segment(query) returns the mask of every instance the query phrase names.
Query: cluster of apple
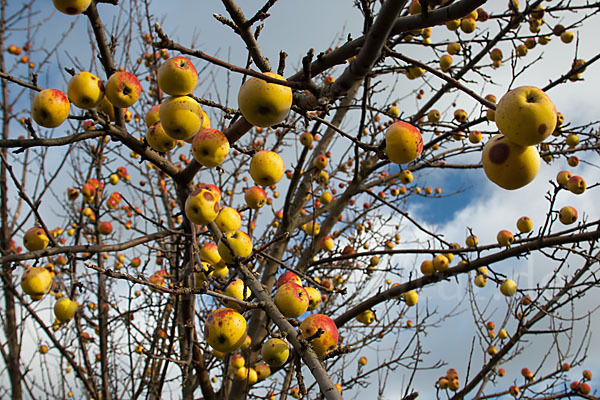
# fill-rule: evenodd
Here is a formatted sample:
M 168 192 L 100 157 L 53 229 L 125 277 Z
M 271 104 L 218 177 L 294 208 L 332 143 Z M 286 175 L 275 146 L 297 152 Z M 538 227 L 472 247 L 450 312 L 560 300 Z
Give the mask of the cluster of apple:
M 440 389 L 445 390 L 457 391 L 460 386 L 459 376 L 457 370 L 453 368 L 447 369 L 446 375 L 441 377 L 436 381 L 435 386 Z
M 584 395 L 588 395 L 591 391 L 591 387 L 587 382 L 592 380 L 592 374 L 590 370 L 584 370 L 582 374 L 582 381 L 573 381 L 570 385 L 570 389 L 575 392 L 580 393 Z

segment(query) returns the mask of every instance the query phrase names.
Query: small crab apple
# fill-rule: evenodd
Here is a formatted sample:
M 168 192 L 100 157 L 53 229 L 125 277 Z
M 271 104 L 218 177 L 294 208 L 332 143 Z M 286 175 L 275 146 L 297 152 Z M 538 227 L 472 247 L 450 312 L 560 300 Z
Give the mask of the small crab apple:
M 503 282 L 500 287 L 500 290 L 502 294 L 508 297 L 512 296 L 516 293 L 517 287 L 516 283 L 512 280 L 508 279 Z
M 308 132 L 304 132 L 300 135 L 299 140 L 300 142 L 303 146 L 308 147 L 312 144 L 314 138 L 313 137 L 312 133 Z
M 130 107 L 137 102 L 142 90 L 141 84 L 135 75 L 131 73 L 123 71 L 117 71 L 110 76 L 106 84 L 105 91 L 106 89 L 106 97 L 115 107 L 124 108 Z
M 433 266 L 436 272 L 437 271 L 443 271 L 447 270 L 449 266 L 449 262 L 448 258 L 444 255 L 443 254 L 439 254 L 434 257 L 433 262 Z
M 61 125 L 68 117 L 70 109 L 70 103 L 68 97 L 62 91 L 55 89 L 46 89 L 39 92 L 35 97 L 32 103 L 31 114 L 34 121 L 39 125 L 46 128 L 55 128 Z
M 371 310 L 366 310 L 355 317 L 357 321 L 367 325 L 371 324 L 375 319 L 375 315 L 373 311 Z
M 307 311 L 309 303 L 309 298 L 305 289 L 301 286 L 293 282 L 287 282 L 278 287 L 274 297 L 274 302 L 282 314 L 287 318 L 295 318 L 300 316 Z
M 234 257 L 244 258 L 249 257 L 252 253 L 252 240 L 248 235 L 240 230 L 232 230 L 223 235 L 230 247 L 226 245 L 223 238 L 220 239 L 218 245 L 218 253 L 227 264 L 234 264 Z M 233 255 L 231 252 L 229 247 L 233 250 Z
M 144 119 L 145 122 L 147 127 L 149 127 L 156 122 L 160 120 L 159 116 L 159 112 L 160 104 L 151 107 L 146 113 Z
M 224 294 L 230 297 L 235 298 L 241 300 L 247 300 L 251 295 L 251 291 L 247 285 L 240 279 L 235 279 L 229 283 L 225 289 Z M 239 311 L 242 309 L 242 306 L 237 303 L 233 301 L 227 300 L 222 301 L 226 307 L 229 307 Z
M 564 206 L 559 212 L 559 220 L 562 224 L 567 225 L 569 225 L 577 221 L 578 215 L 577 211 L 574 207 L 570 206 Z
M 242 345 L 246 338 L 246 321 L 240 313 L 230 308 L 224 308 L 212 311 L 206 321 L 204 329 L 204 337 L 210 346 L 214 349 L 224 353 L 228 353 L 237 349 Z
M 323 236 L 325 237 L 321 237 L 318 241 L 319 248 L 323 251 L 332 251 L 334 246 L 334 241 L 332 237 L 330 236 Z
M 285 171 L 285 165 L 283 159 L 276 152 L 265 150 L 261 150 L 252 157 L 250 164 L 250 175 L 256 184 L 265 187 L 274 185 L 280 181 Z
M 571 178 L 573 176 L 571 172 L 565 170 L 561 170 L 557 175 L 556 180 L 558 184 L 565 188 L 567 188 L 568 182 Z
M 475 144 L 480 143 L 482 139 L 482 135 L 480 131 L 475 131 L 477 130 L 473 131 L 470 131 L 468 136 L 469 140 L 470 143 Z
M 575 176 L 577 175 L 573 176 L 568 180 L 567 185 L 568 190 L 575 194 L 582 194 L 587 188 L 587 186 L 585 180 L 580 176 Z
M 263 344 L 261 350 L 261 354 L 263 359 L 270 367 L 275 368 L 282 366 L 288 360 L 289 356 L 289 344 L 285 341 L 281 339 L 275 338 L 271 338 Z
M 158 69 L 158 84 L 161 90 L 168 95 L 181 96 L 191 94 L 196 86 L 198 78 L 198 74 L 195 67 L 188 58 L 181 56 L 173 57 L 164 62 Z
M 67 94 L 70 101 L 76 106 L 82 109 L 91 109 L 100 104 L 105 94 L 105 90 L 104 83 L 96 76 L 90 72 L 82 71 L 73 76 L 69 81 L 67 87 Z
M 467 121 L 468 116 L 466 111 L 462 109 L 458 109 L 454 111 L 454 119 L 459 123 L 463 123 Z
M 254 186 L 249 188 L 245 191 L 244 198 L 247 206 L 252 209 L 258 209 L 265 205 L 267 200 L 267 195 L 264 189 L 258 186 Z
M 304 287 L 309 299 L 308 309 L 306 310 L 311 311 L 312 311 L 316 309 L 320 305 L 322 301 L 322 297 L 320 292 L 318 289 L 311 287 Z
M 104 222 L 101 222 L 98 228 L 98 232 L 103 235 L 108 235 L 112 233 L 113 229 L 112 225 L 111 223 L 107 221 L 102 221 Z
M 387 155 L 391 161 L 397 164 L 406 164 L 416 159 L 421 153 L 423 149 L 423 140 L 420 131 L 412 125 L 405 122 L 400 121 L 391 125 L 386 132 L 386 146 L 385 150 Z
M 208 168 L 213 168 L 224 162 L 228 155 L 230 150 L 230 145 L 226 136 L 220 131 L 216 129 L 211 128 L 207 129 L 204 129 L 194 136 L 192 143 L 192 153 L 194 157 L 199 163 Z
M 305 318 L 300 325 L 300 329 L 304 338 L 308 338 L 316 334 L 319 328 L 324 332 L 319 337 L 313 338 L 310 342 L 316 354 L 320 357 L 326 354 L 329 350 L 334 348 L 338 342 L 338 331 L 334 321 L 328 316 L 321 314 L 312 314 Z
M 268 82 L 258 77 L 252 77 L 244 82 L 238 93 L 238 104 L 241 112 L 245 119 L 253 125 L 260 127 L 269 127 L 283 121 L 286 117 L 292 105 L 292 91 L 290 87 Z M 268 72 L 264 74 L 269 77 L 285 81 L 285 78 L 273 72 Z
M 56 319 L 62 323 L 65 323 L 71 320 L 75 314 L 77 310 L 78 304 L 74 301 L 67 297 L 63 297 L 58 299 L 54 306 L 54 312 Z
M 445 55 L 442 55 L 439 62 L 440 68 L 443 72 L 447 72 L 450 68 L 452 64 L 453 61 L 451 56 L 447 54 L 443 54 Z
M 418 301 L 418 294 L 415 290 L 411 290 L 407 292 L 406 292 L 402 295 L 405 301 L 406 305 L 410 307 L 416 305 Z
M 514 238 L 513 234 L 509 231 L 505 230 L 502 230 L 498 232 L 497 237 L 497 242 L 502 246 L 509 246 L 514 242 Z
M 264 380 L 270 376 L 271 372 L 271 370 L 268 364 L 264 363 L 257 363 L 254 368 L 256 372 L 257 376 L 257 381 L 261 381 Z
M 441 119 L 441 114 L 438 110 L 432 109 L 434 110 L 430 110 L 427 115 L 428 121 L 432 123 L 436 123 L 440 121 Z
M 533 222 L 530 218 L 526 216 L 521 216 L 517 221 L 516 226 L 520 233 L 526 233 L 530 232 L 533 228 Z
M 49 239 L 42 227 L 36 226 L 26 231 L 23 238 L 23 243 L 26 249 L 30 251 L 33 251 L 45 249 L 49 243 Z

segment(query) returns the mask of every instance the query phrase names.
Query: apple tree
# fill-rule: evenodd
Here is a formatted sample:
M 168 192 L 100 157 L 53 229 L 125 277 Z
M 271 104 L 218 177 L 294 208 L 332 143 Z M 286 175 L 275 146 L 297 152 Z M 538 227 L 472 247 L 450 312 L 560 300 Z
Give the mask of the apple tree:
M 2 133 L 0 140 L 0 221 L 2 398 L 182 398 L 186 399 L 387 398 L 596 398 L 593 377 L 598 347 L 594 342 L 600 213 L 594 195 L 598 185 L 599 124 L 595 115 L 594 69 L 600 56 L 594 43 L 600 3 L 592 1 L 362 0 L 351 2 L 220 1 L 70 0 L 0 2 L 0 69 Z

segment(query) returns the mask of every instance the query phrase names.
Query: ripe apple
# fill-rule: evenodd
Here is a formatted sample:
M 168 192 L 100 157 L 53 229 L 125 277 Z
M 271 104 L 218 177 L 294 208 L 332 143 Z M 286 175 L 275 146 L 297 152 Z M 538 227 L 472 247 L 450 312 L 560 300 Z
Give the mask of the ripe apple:
M 562 224 L 567 225 L 569 225 L 575 222 L 576 222 L 577 218 L 578 218 L 578 214 L 577 210 L 573 207 L 569 206 L 564 206 L 559 212 L 559 220 Z
M 509 246 L 514 242 L 514 238 L 513 234 L 509 231 L 505 230 L 502 230 L 498 232 L 497 237 L 497 241 L 499 245 L 504 246 Z
M 219 213 L 214 221 L 222 232 L 227 232 L 231 230 L 240 230 L 242 223 L 241 216 L 237 210 L 231 207 L 222 207 Z
M 188 58 L 181 56 L 173 57 L 164 62 L 158 69 L 158 84 L 161 90 L 168 95 L 179 96 L 187 95 L 192 93 L 196 86 L 198 78 L 198 74 L 195 67 Z
M 522 233 L 526 233 L 530 232 L 533 228 L 533 222 L 530 218 L 526 216 L 521 216 L 517 221 L 516 226 L 517 224 L 517 229 Z
M 334 321 L 328 316 L 321 314 L 311 314 L 300 324 L 300 329 L 305 339 L 317 333 L 319 328 L 325 331 L 317 338 L 315 338 L 310 342 L 316 354 L 320 357 L 326 354 L 330 350 L 336 347 L 338 342 L 338 331 Z
M 254 368 L 256 371 L 257 376 L 257 380 L 260 381 L 264 380 L 270 376 L 271 372 L 271 370 L 268 364 L 264 363 L 257 363 Z
M 367 358 L 365 356 L 361 356 L 358 361 L 359 365 L 364 366 L 367 364 Z
M 498 337 L 503 340 L 504 338 L 505 340 L 508 336 L 507 332 L 504 328 L 502 329 L 498 332 Z
M 273 185 L 279 182 L 283 176 L 285 169 L 285 164 L 281 157 L 273 151 L 261 150 L 252 157 L 250 164 L 250 175 L 256 184 L 264 187 Z
M 473 235 L 470 235 L 466 238 L 465 243 L 467 247 L 474 247 L 478 244 L 478 240 L 477 236 Z
M 219 205 L 216 196 L 209 189 L 198 188 L 189 195 L 185 204 L 185 215 L 193 223 L 201 225 L 207 225 L 216 219 L 219 211 Z
M 485 287 L 487 284 L 487 277 L 481 274 L 477 274 L 474 279 L 474 285 L 478 287 Z
M 114 122 L 115 120 L 115 113 L 113 104 L 108 100 L 106 96 L 100 101 L 100 102 L 98 106 L 96 108 L 98 112 L 101 112 L 105 114 L 109 117 L 109 121 Z
M 77 311 L 78 303 L 66 297 L 62 297 L 55 303 L 54 308 L 54 312 L 56 319 L 62 323 L 65 323 L 71 320 Z
M 462 109 L 458 109 L 454 111 L 454 119 L 459 123 L 463 123 L 467 121 L 468 116 L 466 111 Z
M 82 71 L 73 76 L 69 81 L 67 87 L 67 94 L 70 101 L 76 106 L 82 109 L 91 109 L 96 107 L 103 100 L 105 93 L 104 83 L 96 76 L 89 72 Z
M 238 369 L 244 367 L 245 363 L 245 361 L 244 357 L 240 354 L 235 354 L 230 357 L 230 364 L 234 369 Z
M 301 144 L 305 147 L 309 147 L 312 143 L 314 138 L 313 137 L 312 133 L 308 132 L 304 132 L 299 136 L 299 140 Z
M 194 157 L 199 163 L 208 168 L 212 168 L 217 166 L 224 162 L 228 155 L 230 150 L 230 145 L 226 136 L 220 131 L 216 129 L 210 128 L 201 131 L 195 135 L 192 141 L 192 153 Z
M 434 256 L 433 262 L 433 266 L 436 271 L 444 271 L 448 269 L 449 265 L 449 260 L 445 255 L 441 254 Z
M 470 131 L 469 134 L 468 138 L 470 143 L 475 144 L 480 143 L 482 139 L 482 135 L 480 131 Z
M 240 230 L 233 230 L 226 233 L 224 236 L 234 253 L 233 255 L 222 239 L 218 242 L 218 251 L 223 260 L 228 264 L 234 264 L 234 260 L 233 257 L 245 258 L 251 256 L 253 247 L 251 238 L 245 233 Z
M 463 32 L 468 34 L 469 33 L 473 33 L 476 28 L 476 20 L 473 18 L 462 18 L 460 27 Z
M 107 221 L 102 221 L 104 222 L 101 222 L 98 228 L 98 232 L 103 235 L 108 235 L 112 233 L 113 229 L 112 225 L 111 223 Z
M 503 57 L 503 54 L 500 48 L 495 48 L 489 53 L 492 61 L 501 61 Z
M 159 110 L 159 119 L 166 133 L 174 139 L 182 140 L 186 140 L 191 138 L 199 132 L 202 127 L 203 121 L 203 111 L 199 103 L 189 96 L 175 96 L 165 99 L 161 104 Z
M 513 190 L 523 187 L 532 181 L 536 176 L 539 170 L 540 164 L 540 157 L 537 149 L 533 146 L 529 146 L 525 147 L 515 144 L 502 135 L 496 135 L 486 143 L 483 149 L 482 159 L 484 171 L 487 177 L 493 182 L 504 189 Z
M 75 15 L 83 13 L 87 9 L 91 2 L 91 0 L 52 0 L 55 8 L 59 11 L 65 14 L 70 15 Z
M 418 301 L 418 294 L 415 290 L 411 290 L 409 291 L 404 293 L 403 296 L 404 299 L 406 304 L 410 307 L 416 305 Z
M 300 286 L 302 286 L 302 281 L 300 277 L 292 271 L 289 271 L 284 273 L 277 279 L 276 284 L 276 288 L 278 288 L 284 284 L 290 282 L 292 282 Z
M 24 235 L 23 239 L 23 243 L 25 247 L 30 251 L 35 251 L 45 249 L 49 243 L 49 239 L 44 230 L 44 229 L 38 226 L 36 226 L 27 230 Z
M 145 114 L 145 120 L 144 118 L 147 127 L 149 127 L 153 124 L 158 121 L 160 121 L 159 114 L 160 104 L 152 106 Z
M 408 184 L 412 182 L 414 178 L 412 172 L 409 170 L 404 170 L 401 172 L 400 179 L 403 184 Z
M 568 183 L 569 179 L 573 176 L 571 172 L 565 170 L 561 170 L 557 175 L 556 180 L 558 184 L 565 188 L 567 188 Z
M 35 122 L 39 125 L 46 128 L 54 128 L 60 126 L 68 117 L 70 109 L 70 103 L 67 97 L 62 91 L 55 89 L 46 89 L 39 92 L 35 97 L 32 103 L 31 115 Z
M 52 285 L 53 273 L 42 267 L 32 267 L 26 269 L 21 278 L 21 287 L 24 293 L 28 294 L 33 298 L 40 299 L 44 294 L 48 293 Z
M 218 247 L 216 243 L 210 242 L 205 242 L 200 249 L 200 257 L 202 261 L 206 261 L 211 265 L 216 268 L 221 268 L 226 266 L 218 251 Z
M 230 308 L 223 308 L 212 311 L 207 319 L 204 328 L 204 338 L 212 348 L 223 353 L 228 353 L 233 351 L 240 347 L 246 338 L 246 321 L 240 313 Z
M 249 287 L 240 279 L 235 279 L 227 285 L 225 289 L 224 294 L 230 297 L 235 298 L 240 300 L 244 300 L 248 299 L 251 295 L 251 291 Z M 242 306 L 237 303 L 227 300 L 222 301 L 226 307 L 232 308 L 239 311 L 242 309 Z
M 496 124 L 503 135 L 513 142 L 522 146 L 532 146 L 540 143 L 552 133 L 556 127 L 557 115 L 556 107 L 549 98 L 542 90 L 532 86 L 521 86 L 506 93 L 499 101 L 496 107 L 495 120 Z
M 592 378 L 592 372 L 589 370 L 584 370 L 582 373 L 583 378 L 587 380 L 591 380 Z
M 137 102 L 141 93 L 142 89 L 141 85 L 136 76 L 131 73 L 122 71 L 117 71 L 110 76 L 106 84 L 106 96 L 108 99 L 115 107 L 124 108 L 130 107 Z
M 451 56 L 447 54 L 444 54 L 440 59 L 439 63 L 440 67 L 440 68 L 443 72 L 447 72 L 452 64 L 453 61 Z
M 168 152 L 176 147 L 178 141 L 174 139 L 165 132 L 160 121 L 155 121 L 149 128 L 146 137 L 148 143 L 155 151 L 160 152 Z
M 422 262 L 420 266 L 420 271 L 425 275 L 430 275 L 434 273 L 435 273 L 435 267 L 434 269 L 433 261 L 429 259 L 427 259 Z
M 509 297 L 513 296 L 516 292 L 517 291 L 517 287 L 516 283 L 512 280 L 508 279 L 509 280 L 506 280 L 501 284 L 500 289 L 501 293 L 506 296 Z
M 274 297 L 274 301 L 280 312 L 287 318 L 295 318 L 300 316 L 307 311 L 309 303 L 309 298 L 305 289 L 301 286 L 293 282 L 288 282 L 278 287 Z
M 280 85 L 273 83 L 269 83 L 259 78 L 253 77 L 244 82 L 238 94 L 238 104 L 241 112 L 245 119 L 253 125 L 261 127 L 269 127 L 283 121 L 286 117 L 292 105 L 292 91 L 290 87 Z M 270 72 L 266 72 L 267 76 L 285 81 L 285 78 L 277 74 Z
M 441 113 L 437 110 L 433 109 L 435 110 L 430 110 L 427 115 L 428 121 L 432 123 L 436 123 L 440 121 L 441 119 Z
M 261 349 L 261 354 L 264 361 L 272 368 L 276 368 L 282 366 L 288 360 L 289 354 L 289 344 L 285 341 L 281 339 L 275 338 L 271 338 L 264 343 Z
M 587 188 L 587 186 L 585 180 L 580 176 L 573 176 L 568 180 L 567 184 L 567 187 L 572 193 L 577 194 L 582 194 Z
M 39 352 L 42 354 L 47 354 L 49 350 L 48 346 L 46 345 L 40 345 L 39 348 Z
M 357 321 L 367 325 L 371 324 L 375 319 L 375 315 L 373 311 L 371 310 L 366 310 L 355 317 Z
M 244 195 L 245 201 L 248 207 L 252 209 L 258 209 L 265 205 L 267 200 L 267 195 L 264 189 L 258 186 L 254 186 L 247 189 Z
M 304 287 L 309 299 L 308 309 L 306 310 L 311 311 L 315 310 L 321 303 L 322 299 L 322 298 L 321 294 L 318 289 L 311 287 Z
M 397 164 L 406 164 L 416 159 L 421 154 L 423 147 L 423 141 L 420 131 L 412 125 L 405 122 L 400 121 L 391 125 L 386 132 L 386 153 L 390 160 L 391 161 Z

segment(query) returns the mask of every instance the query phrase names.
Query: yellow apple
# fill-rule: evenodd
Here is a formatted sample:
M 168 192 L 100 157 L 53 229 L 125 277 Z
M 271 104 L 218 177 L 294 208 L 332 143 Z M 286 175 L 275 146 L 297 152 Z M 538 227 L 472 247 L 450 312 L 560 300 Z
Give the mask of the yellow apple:
M 436 123 L 440 121 L 441 117 L 441 113 L 437 110 L 433 109 L 435 110 L 430 110 L 427 115 L 428 121 L 432 123 Z
M 304 287 L 309 299 L 308 309 L 306 310 L 311 311 L 312 311 L 316 309 L 321 304 L 322 298 L 321 294 L 318 289 L 311 287 Z
M 496 108 L 495 117 L 495 121 L 498 128 L 502 134 L 513 142 L 522 146 L 532 146 L 540 143 L 553 132 L 556 126 L 557 114 L 556 108 L 550 99 L 542 90 L 532 86 L 523 86 L 512 90 L 505 94 L 499 101 Z
M 55 89 L 46 89 L 39 92 L 35 97 L 32 104 L 31 115 L 35 122 L 39 125 L 46 128 L 54 128 L 60 126 L 68 117 L 70 109 L 70 103 L 67 97 L 62 91 Z
M 251 295 L 251 291 L 247 285 L 240 279 L 235 279 L 227 285 L 225 289 L 224 294 L 230 297 L 235 298 L 240 300 L 244 300 L 248 299 Z M 242 306 L 235 302 L 227 300 L 222 301 L 226 307 L 229 307 L 239 311 L 242 309 Z
M 223 239 L 219 240 L 218 247 L 218 251 L 223 260 L 228 264 L 233 264 L 234 260 L 233 257 L 244 258 L 249 257 L 252 253 L 253 246 L 251 238 L 245 233 L 240 230 L 234 230 L 227 232 L 224 236 L 233 251 L 233 256 L 230 250 L 224 242 Z
M 292 92 L 291 88 L 273 83 L 269 83 L 259 78 L 253 77 L 243 83 L 238 94 L 238 104 L 241 112 L 245 119 L 253 125 L 261 127 L 269 127 L 283 121 L 287 115 L 292 105 Z M 286 80 L 281 75 L 270 72 L 264 74 L 275 79 Z
M 269 377 L 271 373 L 271 370 L 268 364 L 264 363 L 257 363 L 254 368 L 255 368 L 257 376 L 258 381 L 261 381 Z
M 198 188 L 188 196 L 185 205 L 185 213 L 187 218 L 192 222 L 201 225 L 207 225 L 216 219 L 219 211 L 219 205 L 216 197 L 209 189 Z
M 66 297 L 62 297 L 55 303 L 54 308 L 54 312 L 56 319 L 62 323 L 65 323 L 71 320 L 77 311 L 78 303 Z
M 567 225 L 569 225 L 577 221 L 578 215 L 577 211 L 574 207 L 570 206 L 564 206 L 566 207 L 561 208 L 559 212 L 559 220 L 562 224 Z
M 307 311 L 309 303 L 309 298 L 305 289 L 301 286 L 293 282 L 289 282 L 280 286 L 275 293 L 274 300 L 275 304 L 283 315 L 288 318 L 295 318 L 300 316 Z
M 371 324 L 375 319 L 375 315 L 373 311 L 371 310 L 365 310 L 357 316 L 356 317 L 357 321 L 367 325 Z
M 436 255 L 433 260 L 433 266 L 436 272 L 437 271 L 444 271 L 448 269 L 449 265 L 449 260 L 445 255 L 442 254 Z
M 500 287 L 500 290 L 502 294 L 508 297 L 512 296 L 516 293 L 517 287 L 516 283 L 512 280 L 508 279 L 503 282 Z
M 406 164 L 416 159 L 421 154 L 423 147 L 423 141 L 419 130 L 411 124 L 399 121 L 390 126 L 387 130 L 386 135 L 386 153 L 390 160 L 391 161 L 397 164 Z
M 334 321 L 328 316 L 321 314 L 311 314 L 300 324 L 300 329 L 304 338 L 308 338 L 316 333 L 319 328 L 325 332 L 318 337 L 311 340 L 311 344 L 316 354 L 320 357 L 326 354 L 330 350 L 337 346 L 339 336 L 337 328 Z
M 530 232 L 533 228 L 533 222 L 529 217 L 525 216 L 518 218 L 516 225 L 518 230 L 522 233 L 526 233 Z
M 412 306 L 416 305 L 418 301 L 418 294 L 415 290 L 411 290 L 403 294 L 403 299 L 404 297 L 405 302 L 409 307 Z
M 240 230 L 242 223 L 241 216 L 237 210 L 231 207 L 223 207 L 219 212 L 216 218 L 215 222 L 219 228 L 223 232 L 227 232 L 231 230 Z
M 230 360 L 230 364 L 234 369 L 238 369 L 244 367 L 245 363 L 245 361 L 244 357 L 240 354 L 235 354 L 231 356 Z
M 82 71 L 73 76 L 69 81 L 67 87 L 67 94 L 70 101 L 76 106 L 82 109 L 91 109 L 96 107 L 102 100 L 104 98 L 105 90 L 103 82 L 96 76 L 89 72 Z
M 114 122 L 115 120 L 115 113 L 113 104 L 108 100 L 105 96 L 96 108 L 98 112 L 101 112 L 105 114 L 109 117 L 109 121 Z
M 212 242 L 206 242 L 200 249 L 200 256 L 201 260 L 209 263 L 216 268 L 222 268 L 226 266 L 218 251 L 218 245 Z
M 497 237 L 497 241 L 499 245 L 504 246 L 510 246 L 514 241 L 514 236 L 510 231 L 504 230 L 502 230 L 498 232 Z
M 173 138 L 166 134 L 159 120 L 152 124 L 149 128 L 146 137 L 147 142 L 152 148 L 158 152 L 167 152 L 175 148 L 177 144 L 177 140 L 173 139 Z
M 212 168 L 217 166 L 224 162 L 228 155 L 230 150 L 230 145 L 226 136 L 220 131 L 216 129 L 210 128 L 201 131 L 194 136 L 192 143 L 192 153 L 194 157 L 199 163 L 208 168 Z
M 441 57 L 439 62 L 440 66 L 440 68 L 443 72 L 447 72 L 451 66 L 453 61 L 451 56 L 447 54 L 446 54 Z
M 160 104 L 152 106 L 146 113 L 145 116 L 145 122 L 147 127 L 149 127 L 153 124 L 158 121 L 160 121 L 159 114 Z
M 130 107 L 137 102 L 141 93 L 142 89 L 141 85 L 136 76 L 131 73 L 123 71 L 117 71 L 110 76 L 106 84 L 105 90 L 105 94 L 108 99 L 115 107 L 124 108 Z
M 21 279 L 21 287 L 23 292 L 33 297 L 40 298 L 45 294 L 48 293 L 52 285 L 53 274 L 43 267 L 32 267 L 25 270 Z
M 164 62 L 158 69 L 158 84 L 161 90 L 168 95 L 179 96 L 191 94 L 194 90 L 196 86 L 198 78 L 198 74 L 193 64 L 188 58 L 181 56 L 173 57 Z
M 289 344 L 285 341 L 281 339 L 275 338 L 271 338 L 264 343 L 261 349 L 261 354 L 263 359 L 270 367 L 275 368 L 282 366 L 287 360 L 289 356 Z
M 535 179 L 540 167 L 540 157 L 536 148 L 532 146 L 523 147 L 512 142 L 502 135 L 496 135 L 485 144 L 482 155 L 483 167 L 486 176 L 493 182 L 504 189 L 511 190 L 517 189 L 523 187 Z
M 38 226 L 35 226 L 26 231 L 23 238 L 23 243 L 26 248 L 30 251 L 35 251 L 45 249 L 49 243 L 49 239 L 44 230 L 44 229 Z
M 175 97 L 170 97 L 164 100 L 159 109 L 159 118 L 165 132 L 174 139 L 183 140 L 189 139 L 198 133 L 202 126 L 203 120 L 203 111 L 199 103 L 189 96 L 177 96 Z
M 87 9 L 91 2 L 91 0 L 52 0 L 54 5 L 57 10 L 65 14 L 70 15 L 75 15 L 83 13 Z
M 252 157 L 250 164 L 250 175 L 256 184 L 262 186 L 270 186 L 279 182 L 283 176 L 285 169 L 285 165 L 281 157 L 276 152 L 265 150 L 261 150 Z
M 222 308 L 211 312 L 205 323 L 204 330 L 204 338 L 212 348 L 223 353 L 228 353 L 234 351 L 242 345 L 246 338 L 246 321 L 240 313 L 230 308 Z
M 252 209 L 258 209 L 265 205 L 267 201 L 267 195 L 264 189 L 258 186 L 254 186 L 249 188 L 245 191 L 244 198 L 247 206 Z

